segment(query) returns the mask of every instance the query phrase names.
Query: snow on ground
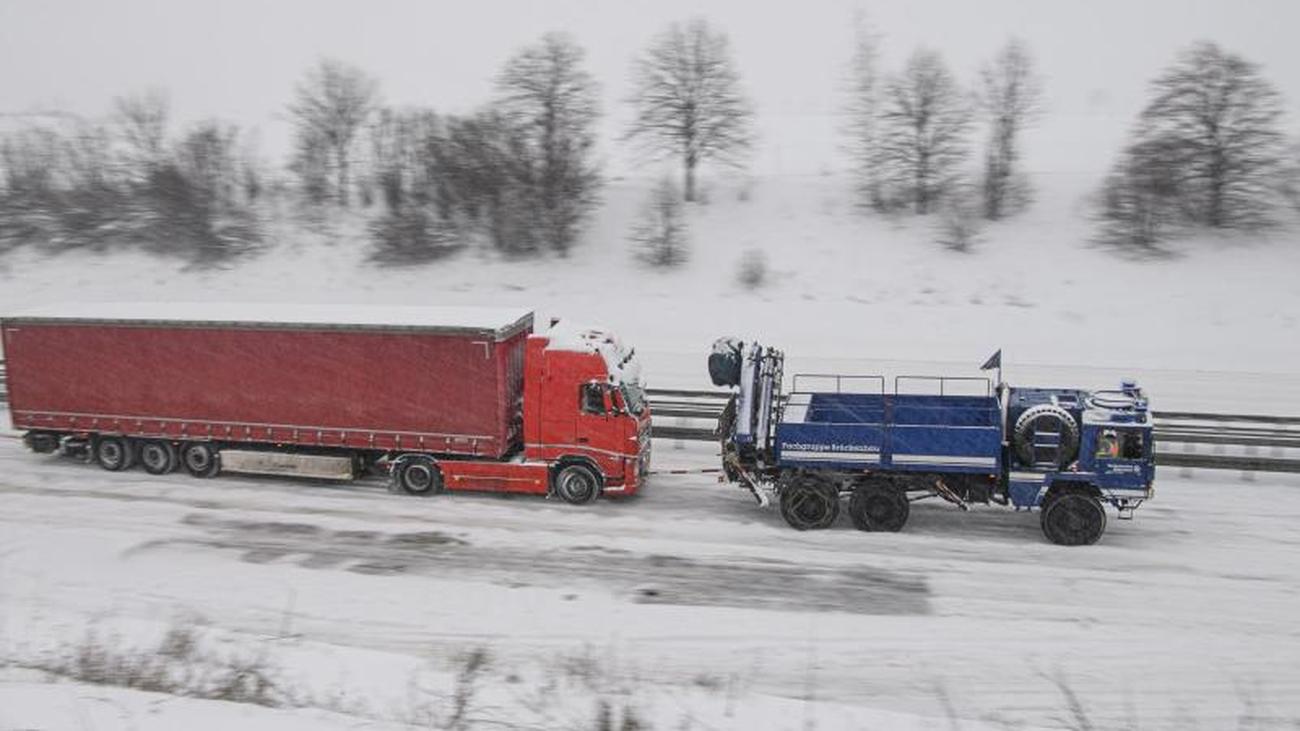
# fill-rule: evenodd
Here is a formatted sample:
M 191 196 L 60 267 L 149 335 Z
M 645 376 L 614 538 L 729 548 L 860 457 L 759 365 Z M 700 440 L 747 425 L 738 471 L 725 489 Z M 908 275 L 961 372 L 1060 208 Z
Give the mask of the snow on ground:
M 739 490 L 704 475 L 656 475 L 643 496 L 578 508 L 539 499 L 457 494 L 422 500 L 391 495 L 374 481 L 345 486 L 231 477 L 201 482 L 180 474 L 109 473 L 74 461 L 25 453 L 15 439 L 0 439 L 0 650 L 7 659 L 41 657 L 76 645 L 88 630 L 132 638 L 154 636 L 178 622 L 193 624 L 235 646 L 256 647 L 280 666 L 282 682 L 324 707 L 376 725 L 409 723 L 424 708 L 446 713 L 459 657 L 483 647 L 492 659 L 475 704 L 477 717 L 551 728 L 590 727 L 599 698 L 664 728 L 1079 728 L 1064 693 L 1069 689 L 1094 727 L 1187 728 L 1270 727 L 1300 720 L 1300 631 L 1293 621 L 1300 578 L 1300 477 L 1271 475 L 1246 484 L 1230 473 L 1162 473 L 1155 499 L 1130 522 L 1113 519 L 1102 544 L 1081 550 L 1052 546 L 1042 539 L 1036 514 L 982 506 L 966 515 L 943 503 L 918 503 L 903 534 L 862 534 L 843 521 L 830 531 L 799 534 Z M 40 686 L 21 675 L 0 684 L 0 728 L 56 728 L 111 705 L 133 721 L 94 728 L 163 728 L 147 711 L 208 717 L 213 702 L 172 700 L 79 685 Z M 710 445 L 658 442 L 657 469 L 714 466 Z M 275 727 L 345 724 L 319 709 L 266 711 L 256 722 Z M 226 708 L 210 718 L 246 717 L 254 711 Z

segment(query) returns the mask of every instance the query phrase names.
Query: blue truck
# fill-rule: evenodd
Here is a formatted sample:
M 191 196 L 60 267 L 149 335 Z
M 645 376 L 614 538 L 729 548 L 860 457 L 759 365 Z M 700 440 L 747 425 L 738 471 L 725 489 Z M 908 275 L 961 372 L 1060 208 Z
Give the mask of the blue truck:
M 898 376 L 890 383 L 880 376 L 802 374 L 794 376 L 790 393 L 783 393 L 784 353 L 774 348 L 724 337 L 715 343 L 708 365 L 714 384 L 735 389 L 717 424 L 726 479 L 750 490 L 763 506 L 775 502 L 788 525 L 800 530 L 827 528 L 837 520 L 844 497 L 853 526 L 864 531 L 900 531 L 908 520 L 911 502 L 936 496 L 967 510 L 972 503 L 997 503 L 1023 509 L 1039 508 L 1041 528 L 1048 539 L 1062 545 L 1093 545 L 1105 532 L 1108 504 L 1127 520 L 1141 503 L 1153 496 L 1154 464 L 1152 417 L 1147 397 L 1135 383 L 1126 381 L 1116 390 L 1011 387 L 1001 382 L 1000 352 L 985 365 L 998 368 L 998 379 Z

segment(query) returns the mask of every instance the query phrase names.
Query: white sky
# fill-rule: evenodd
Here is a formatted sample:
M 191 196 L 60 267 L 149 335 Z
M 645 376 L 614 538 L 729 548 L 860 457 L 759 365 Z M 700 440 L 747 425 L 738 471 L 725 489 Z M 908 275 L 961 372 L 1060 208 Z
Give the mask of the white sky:
M 321 0 L 207 0 L 0 0 L 0 114 L 7 115 L 56 108 L 92 116 L 105 113 L 114 95 L 155 86 L 169 89 L 176 117 L 183 122 L 216 115 L 259 130 L 261 153 L 271 161 L 281 162 L 291 131 L 284 111 L 296 80 L 322 54 L 357 64 L 380 79 L 386 102 L 453 112 L 470 110 L 488 97 L 495 71 L 514 50 L 550 29 L 569 31 L 589 51 L 590 68 L 604 86 L 606 139 L 602 151 L 611 173 L 627 170 L 629 159 L 615 138 L 625 122 L 630 59 L 666 22 L 702 14 L 730 33 L 739 68 L 760 116 L 761 145 L 755 156 L 755 173 L 810 174 L 840 167 L 836 118 L 856 14 L 863 13 L 884 39 L 885 62 L 892 66 L 919 44 L 938 48 L 963 80 L 972 81 L 980 64 L 1010 35 L 1028 40 L 1046 78 L 1047 112 L 1030 142 L 1029 165 L 1043 171 L 1093 171 L 1104 168 L 1140 105 L 1144 84 L 1182 48 L 1197 38 L 1211 38 L 1257 62 L 1293 105 L 1300 99 L 1299 0 L 888 0 L 800 0 L 796 2 L 644 0 L 502 0 L 325 2 Z M 1300 131 L 1293 113 L 1289 131 Z

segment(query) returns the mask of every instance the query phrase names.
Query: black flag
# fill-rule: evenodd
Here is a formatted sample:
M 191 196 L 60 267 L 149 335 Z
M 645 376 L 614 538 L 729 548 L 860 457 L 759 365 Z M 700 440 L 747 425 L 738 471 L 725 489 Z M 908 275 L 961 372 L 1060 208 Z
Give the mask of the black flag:
M 980 370 L 988 370 L 997 368 L 1001 369 L 1001 349 L 1000 349 L 989 357 L 985 363 L 981 366 Z

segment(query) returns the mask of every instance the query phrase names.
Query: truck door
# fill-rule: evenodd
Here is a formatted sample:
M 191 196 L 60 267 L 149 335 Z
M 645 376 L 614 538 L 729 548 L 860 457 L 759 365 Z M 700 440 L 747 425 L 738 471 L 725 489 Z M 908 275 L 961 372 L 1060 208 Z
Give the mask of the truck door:
M 1098 436 L 1095 456 L 1097 473 L 1104 487 L 1135 488 L 1144 486 L 1149 480 L 1147 473 L 1151 455 L 1150 430 L 1146 428 L 1104 428 Z
M 592 455 L 593 457 L 618 459 L 616 455 L 624 452 L 623 443 L 624 438 L 622 425 L 614 412 L 612 395 L 609 385 L 601 382 L 591 382 L 580 385 L 579 410 L 577 417 L 576 440 L 577 446 L 612 454 Z

